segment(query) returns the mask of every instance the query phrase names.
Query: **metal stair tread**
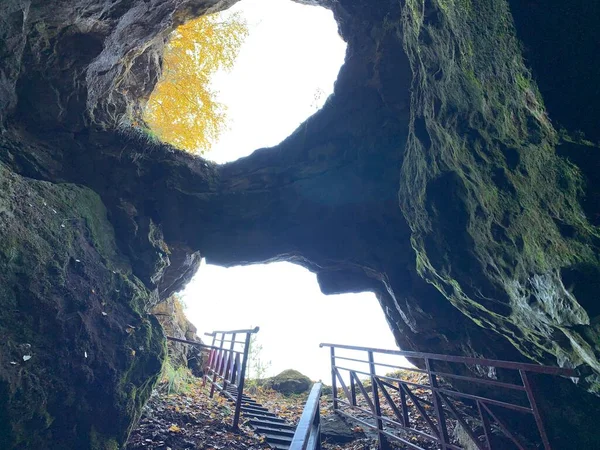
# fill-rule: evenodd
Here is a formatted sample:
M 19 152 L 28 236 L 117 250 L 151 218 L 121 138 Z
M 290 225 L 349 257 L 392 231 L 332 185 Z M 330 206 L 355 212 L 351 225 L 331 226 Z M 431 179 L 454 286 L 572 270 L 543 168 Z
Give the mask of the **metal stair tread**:
M 289 450 L 289 445 L 280 444 L 274 443 L 268 443 L 270 447 L 276 450 Z
M 255 413 L 251 412 L 246 412 L 245 415 L 251 417 L 258 418 L 256 419 L 261 419 L 270 420 L 276 423 L 285 423 L 285 420 L 279 417 L 272 413 L 262 414 Z
M 241 407 L 242 411 L 257 412 L 259 413 L 262 412 L 264 413 L 269 412 L 268 409 L 264 408 L 265 407 L 251 406 L 246 406 L 242 405 Z
M 282 435 L 293 436 L 295 432 L 295 429 L 293 428 L 284 429 L 280 429 L 272 427 L 258 425 L 254 427 L 255 431 L 256 432 L 262 435 L 271 434 Z
M 272 426 L 270 425 L 285 427 L 290 427 L 290 430 L 291 429 L 295 428 L 293 426 L 285 423 L 277 422 L 266 420 L 262 420 L 255 418 L 250 418 L 249 422 L 253 425 L 259 424 Z
M 268 443 L 288 444 L 288 445 L 292 442 L 293 438 L 293 436 L 287 436 L 268 434 L 260 434 L 263 436 Z

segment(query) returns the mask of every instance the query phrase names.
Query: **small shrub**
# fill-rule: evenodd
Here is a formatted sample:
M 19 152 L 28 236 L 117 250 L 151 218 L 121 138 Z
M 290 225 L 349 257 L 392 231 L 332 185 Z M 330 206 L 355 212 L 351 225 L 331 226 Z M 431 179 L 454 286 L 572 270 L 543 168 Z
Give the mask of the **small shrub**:
M 182 366 L 175 368 L 169 359 L 167 359 L 164 364 L 161 377 L 160 385 L 160 389 L 164 391 L 168 394 L 172 394 L 189 391 L 192 382 L 194 378 L 188 368 Z

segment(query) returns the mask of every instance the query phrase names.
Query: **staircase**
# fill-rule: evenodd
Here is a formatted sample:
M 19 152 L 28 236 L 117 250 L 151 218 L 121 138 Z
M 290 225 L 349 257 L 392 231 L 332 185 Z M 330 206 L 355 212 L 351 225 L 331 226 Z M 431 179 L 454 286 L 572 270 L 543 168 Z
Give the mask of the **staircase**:
M 279 450 L 289 450 L 295 431 L 295 427 L 276 415 L 247 395 L 245 393 L 242 397 L 241 408 L 243 416 L 248 420 L 251 427 L 256 433 L 264 437 L 265 442 L 268 443 L 271 448 Z M 238 392 L 236 385 L 229 385 L 226 389 L 227 395 L 226 396 L 233 404 L 237 399 Z

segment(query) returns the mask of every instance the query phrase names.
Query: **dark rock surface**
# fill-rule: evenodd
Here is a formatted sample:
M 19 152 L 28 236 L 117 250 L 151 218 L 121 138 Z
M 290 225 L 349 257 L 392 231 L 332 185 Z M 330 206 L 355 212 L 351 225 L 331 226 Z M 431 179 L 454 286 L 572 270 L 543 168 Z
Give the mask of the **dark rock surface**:
M 313 382 L 308 377 L 296 370 L 288 369 L 271 378 L 267 382 L 267 386 L 278 392 L 286 395 L 295 394 L 299 394 L 307 392 L 310 388 Z
M 122 282 L 136 290 L 135 309 L 127 290 L 110 302 L 127 318 L 143 320 L 148 309 L 184 285 L 196 269 L 200 254 L 215 264 L 230 265 L 282 260 L 296 262 L 315 272 L 324 293 L 375 291 L 397 341 L 403 349 L 591 367 L 593 375 L 575 385 L 568 381 L 546 384 L 544 408 L 552 421 L 552 438 L 575 448 L 600 448 L 598 432 L 588 421 L 599 413 L 597 398 L 585 391 L 598 392 L 600 367 L 600 310 L 597 304 L 600 187 L 595 170 L 600 154 L 592 145 L 599 108 L 595 39 L 597 28 L 580 19 L 599 16 L 596 1 L 578 8 L 552 10 L 535 1 L 480 0 L 334 1 L 303 0 L 332 8 L 349 49 L 332 98 L 277 148 L 263 149 L 234 163 L 216 166 L 126 131 L 158 76 L 160 52 L 168 31 L 187 18 L 234 3 L 205 0 L 63 0 L 55 2 L 6 0 L 0 6 L 0 126 L 0 160 L 5 166 L 3 178 L 42 184 L 60 192 L 75 183 L 99 205 L 89 222 L 100 220 L 109 256 L 96 246 L 94 277 L 104 267 L 121 266 Z M 161 362 L 163 352 L 154 325 L 144 327 L 153 353 L 136 368 L 134 385 L 145 393 L 134 398 L 123 393 L 120 376 L 129 376 L 124 351 L 131 336 L 107 325 L 101 363 L 111 367 L 116 357 L 121 369 L 94 372 L 103 389 L 115 394 L 103 397 L 105 407 L 127 411 L 109 427 L 78 399 L 97 394 L 88 377 L 63 386 L 68 394 L 13 397 L 14 377 L 10 363 L 24 343 L 35 347 L 34 335 L 46 341 L 45 360 L 19 371 L 21 379 L 38 370 L 66 380 L 78 365 L 64 366 L 66 348 L 60 330 L 73 325 L 59 314 L 42 314 L 48 295 L 22 280 L 35 280 L 50 289 L 65 288 L 83 303 L 77 281 L 57 282 L 69 267 L 69 254 L 95 238 L 83 225 L 66 242 L 55 240 L 42 229 L 29 227 L 27 240 L 45 242 L 62 252 L 54 270 L 39 270 L 51 257 L 18 240 L 28 262 L 17 269 L 8 243 L 1 256 L 3 296 L 0 326 L 8 338 L 0 346 L 0 386 L 11 400 L 0 404 L 7 448 L 56 448 L 56 438 L 78 443 L 75 448 L 110 448 L 122 444 Z M 53 208 L 69 217 L 82 217 L 80 201 L 60 194 Z M 43 326 L 15 314 L 14 302 L 25 302 L 48 323 Z M 64 305 L 57 294 L 54 309 L 81 317 L 85 304 Z M 75 402 L 84 409 L 52 421 L 49 408 L 68 408 Z M 580 128 L 591 141 L 561 137 L 553 127 L 554 119 L 572 136 Z M 9 218 L 20 206 L 16 196 L 8 196 L 1 218 Z M 1 228 L 2 243 L 18 238 L 14 225 Z M 45 441 L 37 447 L 20 439 L 26 435 Z M 98 290 L 115 287 L 110 277 L 100 281 Z M 561 428 L 567 419 L 582 433 L 572 438 L 572 428 Z M 99 336 L 93 333 L 80 342 L 95 343 Z M 36 412 L 30 420 L 21 411 Z M 533 19 L 540 27 L 526 26 Z
M 196 328 L 186 317 L 183 304 L 178 296 L 174 295 L 152 308 L 151 312 L 157 319 L 161 325 L 166 336 L 202 343 L 202 340 L 198 337 Z M 176 368 L 181 367 L 189 368 L 195 376 L 200 377 L 204 374 L 205 355 L 195 346 L 170 340 L 167 343 L 167 355 L 172 366 Z
M 356 432 L 337 414 L 332 414 L 334 415 L 326 416 L 321 418 L 321 433 L 323 441 L 329 444 L 342 444 L 353 441 L 363 436 L 365 434 Z
M 47 448 L 116 448 L 124 442 L 132 424 L 138 417 L 160 370 L 165 349 L 160 324 L 143 312 L 154 301 L 142 284 L 130 277 L 130 268 L 114 244 L 113 228 L 106 218 L 106 211 L 98 196 L 87 188 L 70 184 L 53 184 L 21 177 L 0 164 L 0 271 L 0 337 L 0 448 L 42 449 Z

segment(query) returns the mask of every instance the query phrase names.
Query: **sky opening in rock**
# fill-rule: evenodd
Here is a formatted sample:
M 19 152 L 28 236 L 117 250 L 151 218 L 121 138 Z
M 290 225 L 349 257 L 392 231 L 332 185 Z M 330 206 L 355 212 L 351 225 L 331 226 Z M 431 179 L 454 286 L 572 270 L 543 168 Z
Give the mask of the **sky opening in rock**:
M 289 263 L 274 263 L 267 265 L 227 268 L 203 264 L 198 273 L 182 293 L 188 317 L 198 328 L 200 335 L 215 329 L 237 329 L 261 326 L 257 341 L 264 347 L 260 359 L 272 362 L 265 376 L 271 376 L 290 368 L 298 369 L 313 379 L 330 383 L 329 351 L 318 347 L 320 342 L 327 342 L 395 349 L 394 340 L 375 295 L 371 293 L 326 296 L 320 292 L 315 275 L 303 268 Z M 274 146 L 291 134 L 305 119 L 318 110 L 333 91 L 334 83 L 344 59 L 346 45 L 339 36 L 333 14 L 328 10 L 280 0 L 244 0 L 221 14 L 232 14 L 239 11 L 248 22 L 249 33 L 232 71 L 218 73 L 213 80 L 213 88 L 219 91 L 218 100 L 228 107 L 229 128 L 205 157 L 219 163 L 231 161 L 247 155 L 258 148 Z
M 222 164 L 250 154 L 255 149 L 276 145 L 288 136 L 308 117 L 317 111 L 333 91 L 334 82 L 344 61 L 346 44 L 339 35 L 332 12 L 324 8 L 302 5 L 291 1 L 277 0 L 243 0 L 221 14 L 226 16 L 239 12 L 248 24 L 249 34 L 241 48 L 233 70 L 219 72 L 213 77 L 211 87 L 218 91 L 217 100 L 227 106 L 228 128 L 204 157 Z

